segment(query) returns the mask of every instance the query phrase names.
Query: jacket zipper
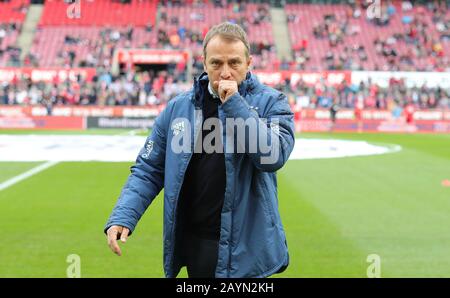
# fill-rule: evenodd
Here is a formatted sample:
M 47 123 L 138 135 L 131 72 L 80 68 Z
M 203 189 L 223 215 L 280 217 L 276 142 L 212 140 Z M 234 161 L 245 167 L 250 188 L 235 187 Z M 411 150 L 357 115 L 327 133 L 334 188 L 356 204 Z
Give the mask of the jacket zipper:
M 175 232 L 177 220 L 176 215 L 178 204 L 179 195 L 183 184 L 185 174 L 193 154 L 193 152 L 191 152 L 182 170 L 183 172 L 181 182 L 177 190 L 177 193 L 175 198 L 176 204 L 174 205 L 174 209 L 172 213 L 173 221 L 173 225 L 171 233 L 172 238 L 175 240 Z M 171 257 L 170 266 L 171 271 L 173 267 L 174 258 L 173 254 L 175 247 L 175 241 L 174 240 L 173 248 L 170 253 Z M 196 127 L 194 126 L 194 136 L 192 141 L 191 142 L 191 146 L 194 146 L 193 150 L 195 150 L 195 142 L 196 140 L 195 135 L 195 131 Z M 195 107 L 194 109 L 194 125 L 196 124 L 195 114 L 197 109 Z
M 231 242 L 233 231 L 233 216 L 234 204 L 234 200 L 232 200 L 231 203 L 231 209 L 230 213 L 231 219 L 231 225 L 228 239 L 229 239 L 228 243 L 229 257 L 227 267 L 227 276 L 230 277 L 231 271 L 231 249 L 232 247 Z M 228 169 L 230 167 L 227 166 L 228 162 L 227 160 L 228 160 L 226 153 L 226 137 L 224 138 L 222 133 L 222 142 L 224 149 L 225 168 L 226 172 L 226 176 L 227 177 Z M 218 110 L 220 121 L 221 119 L 222 125 L 222 126 L 226 132 L 226 123 L 224 123 L 223 115 L 223 111 L 221 107 L 222 106 L 219 106 Z M 224 204 L 226 199 L 227 198 L 224 198 Z M 229 180 L 226 178 L 227 182 Z M 222 231 L 222 226 L 221 229 Z

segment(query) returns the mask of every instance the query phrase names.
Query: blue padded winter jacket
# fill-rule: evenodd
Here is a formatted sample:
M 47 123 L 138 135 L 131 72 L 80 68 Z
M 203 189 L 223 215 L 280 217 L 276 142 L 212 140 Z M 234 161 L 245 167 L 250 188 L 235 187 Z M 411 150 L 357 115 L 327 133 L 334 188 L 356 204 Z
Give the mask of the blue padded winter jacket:
M 225 155 L 226 183 L 224 202 L 221 214 L 221 225 L 217 264 L 215 276 L 219 278 L 234 277 L 266 277 L 283 270 L 288 266 L 289 258 L 286 239 L 278 208 L 276 171 L 286 163 L 294 146 L 294 128 L 293 115 L 285 95 L 259 82 L 255 75 L 249 72 L 235 94 L 219 107 L 218 114 L 223 126 L 222 136 Z M 175 250 L 176 236 L 177 204 L 185 173 L 193 151 L 194 143 L 202 124 L 201 114 L 203 95 L 207 91 L 208 81 L 207 73 L 203 73 L 195 82 L 191 90 L 181 94 L 169 101 L 166 107 L 156 119 L 154 127 L 131 169 L 131 173 L 105 227 L 104 231 L 114 224 L 129 228 L 132 233 L 141 217 L 156 196 L 164 187 L 164 270 L 167 277 L 176 277 L 182 265 L 176 261 Z M 225 122 L 230 119 L 242 119 L 256 124 L 256 134 L 249 133 L 238 136 L 237 129 L 233 130 Z M 263 150 L 250 151 L 251 144 L 262 138 L 268 146 Z M 178 144 L 184 145 L 181 152 Z

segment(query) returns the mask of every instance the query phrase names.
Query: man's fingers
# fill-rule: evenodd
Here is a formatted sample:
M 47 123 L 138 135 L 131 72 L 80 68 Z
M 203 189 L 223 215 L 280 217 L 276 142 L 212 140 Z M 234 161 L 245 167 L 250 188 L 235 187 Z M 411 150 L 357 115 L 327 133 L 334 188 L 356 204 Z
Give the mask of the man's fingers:
M 121 239 L 122 243 L 125 243 L 127 239 L 129 233 L 129 229 L 124 227 L 121 234 Z
M 222 101 L 226 100 L 228 97 L 229 96 L 233 95 L 237 90 L 238 89 L 237 82 L 232 80 L 221 80 L 219 83 L 218 88 L 218 92 L 220 97 Z
M 214 81 L 213 83 L 213 87 L 215 87 L 217 89 L 219 85 L 219 81 Z
M 113 252 L 119 256 L 121 256 L 121 251 L 116 239 L 116 235 L 110 235 L 112 236 L 108 236 L 108 244 L 110 248 Z
M 122 255 L 121 250 L 117 242 L 118 241 L 114 239 L 113 241 L 112 239 L 110 246 L 112 251 L 119 256 L 121 256 Z
M 107 231 L 108 239 L 108 244 L 111 250 L 119 256 L 121 256 L 121 251 L 119 246 L 117 242 L 117 239 L 119 231 L 118 232 L 118 227 L 112 227 Z
M 217 83 L 217 88 L 219 95 L 223 101 L 224 97 L 225 98 L 227 92 L 226 85 L 226 81 L 222 80 L 218 82 Z

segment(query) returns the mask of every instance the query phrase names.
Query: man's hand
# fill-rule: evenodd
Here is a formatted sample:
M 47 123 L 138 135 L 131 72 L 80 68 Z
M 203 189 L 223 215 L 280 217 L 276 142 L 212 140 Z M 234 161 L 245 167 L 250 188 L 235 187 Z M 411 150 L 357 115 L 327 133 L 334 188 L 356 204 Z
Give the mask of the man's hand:
M 121 250 L 117 242 L 120 239 L 124 244 L 126 241 L 129 233 L 129 229 L 125 227 L 114 225 L 107 230 L 108 245 L 113 252 L 119 256 L 121 256 L 122 255 Z
M 223 104 L 227 99 L 233 95 L 238 92 L 238 86 L 236 81 L 228 80 L 223 80 L 219 81 L 214 81 L 212 86 L 218 90 L 218 94 Z

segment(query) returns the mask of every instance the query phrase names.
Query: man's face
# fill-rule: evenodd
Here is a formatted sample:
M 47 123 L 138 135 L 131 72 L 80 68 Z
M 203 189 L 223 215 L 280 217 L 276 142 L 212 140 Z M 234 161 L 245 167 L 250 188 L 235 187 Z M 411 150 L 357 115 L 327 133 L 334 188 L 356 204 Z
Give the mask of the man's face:
M 234 41 L 222 38 L 221 36 L 217 35 L 210 40 L 206 48 L 206 57 L 204 57 L 204 69 L 207 74 L 213 88 L 217 93 L 217 88 L 213 86 L 212 82 L 224 80 L 231 80 L 236 81 L 238 85 L 244 80 L 251 64 L 252 57 L 247 58 L 246 53 L 246 48 L 243 42 L 239 40 L 238 41 Z

